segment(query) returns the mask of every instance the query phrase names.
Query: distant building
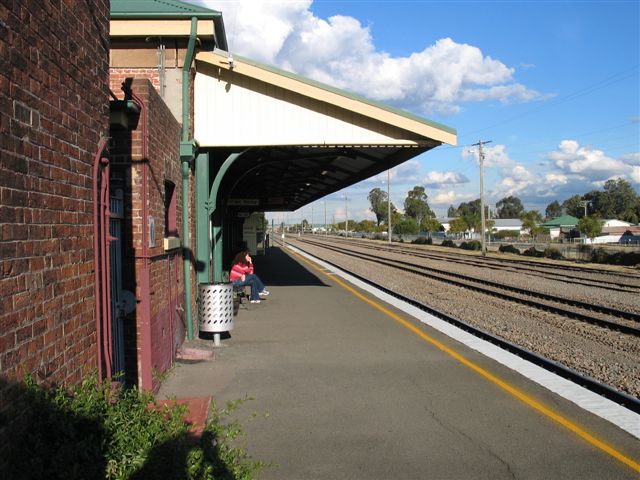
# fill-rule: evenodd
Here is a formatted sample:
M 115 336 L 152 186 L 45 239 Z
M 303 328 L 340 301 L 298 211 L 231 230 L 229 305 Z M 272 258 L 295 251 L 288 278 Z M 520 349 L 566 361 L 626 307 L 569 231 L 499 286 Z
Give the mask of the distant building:
M 565 216 L 558 217 L 548 221 L 543 224 L 544 228 L 549 230 L 550 236 L 553 239 L 568 234 L 571 230 L 575 229 L 578 223 L 579 219 L 570 215 L 563 215 Z
M 456 217 L 443 217 L 439 218 L 436 218 L 436 221 L 440 223 L 443 227 L 444 229 L 445 234 L 449 231 L 450 227 L 450 222 L 454 220 L 455 220 Z
M 520 235 L 526 233 L 522 228 L 523 222 L 519 219 L 516 218 L 512 219 L 490 219 L 494 223 L 491 230 L 495 233 L 503 231 L 513 231 Z

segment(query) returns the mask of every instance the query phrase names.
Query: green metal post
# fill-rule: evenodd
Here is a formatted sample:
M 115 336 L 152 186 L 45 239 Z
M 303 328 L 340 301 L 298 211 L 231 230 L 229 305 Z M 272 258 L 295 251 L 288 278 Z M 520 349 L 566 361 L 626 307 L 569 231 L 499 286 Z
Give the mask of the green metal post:
M 223 260 L 222 235 L 222 220 L 223 216 L 221 211 L 217 211 L 218 205 L 217 199 L 218 195 L 218 191 L 223 178 L 229 168 L 246 150 L 242 152 L 234 153 L 230 155 L 223 163 L 216 175 L 212 185 L 209 197 L 209 201 L 210 211 L 213 215 L 213 260 L 214 282 L 222 282 L 222 264 Z
M 198 154 L 196 158 L 196 203 L 195 207 L 196 215 L 196 264 L 198 265 L 197 272 L 197 283 L 211 283 L 211 271 L 210 267 L 211 257 L 211 245 L 210 234 L 211 228 L 210 224 L 211 216 L 211 212 L 209 204 L 209 156 L 207 152 L 203 154 Z

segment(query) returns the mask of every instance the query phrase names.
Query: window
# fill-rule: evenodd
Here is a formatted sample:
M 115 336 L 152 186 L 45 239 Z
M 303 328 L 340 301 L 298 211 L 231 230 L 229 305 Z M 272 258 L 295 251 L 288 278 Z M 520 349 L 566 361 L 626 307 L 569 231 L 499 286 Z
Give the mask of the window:
M 177 202 L 175 184 L 170 181 L 165 181 L 165 195 L 164 199 L 165 205 L 165 237 L 178 237 L 177 224 Z

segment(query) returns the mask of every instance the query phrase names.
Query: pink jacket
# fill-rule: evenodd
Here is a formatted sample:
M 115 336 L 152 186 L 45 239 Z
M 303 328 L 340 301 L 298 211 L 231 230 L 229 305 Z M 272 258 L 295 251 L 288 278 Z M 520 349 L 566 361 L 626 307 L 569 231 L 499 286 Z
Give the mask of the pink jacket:
M 232 282 L 239 281 L 243 275 L 253 274 L 254 270 L 252 264 L 244 264 L 238 263 L 234 265 L 233 264 L 229 277 Z

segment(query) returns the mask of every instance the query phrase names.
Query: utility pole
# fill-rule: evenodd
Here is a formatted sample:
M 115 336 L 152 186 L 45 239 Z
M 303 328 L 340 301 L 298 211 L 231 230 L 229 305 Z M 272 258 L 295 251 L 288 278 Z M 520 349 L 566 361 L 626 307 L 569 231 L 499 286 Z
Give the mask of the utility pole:
M 485 234 L 486 228 L 485 223 L 485 213 L 484 190 L 484 175 L 483 168 L 484 158 L 483 145 L 492 142 L 490 141 L 484 141 L 480 140 L 477 144 L 474 144 L 474 146 L 478 146 L 479 152 L 480 183 L 480 191 L 481 213 L 481 245 L 482 255 L 486 257 L 486 251 Z
M 347 194 L 345 190 L 345 237 L 348 238 L 348 218 L 347 199 Z
M 587 214 L 587 210 L 588 204 L 591 202 L 587 201 L 582 201 L 581 200 L 580 205 L 584 207 L 584 215 L 586 218 Z
M 326 204 L 326 198 L 324 201 L 324 220 L 325 238 L 328 234 L 327 225 L 327 221 Z
M 387 182 L 388 208 L 388 243 L 391 244 L 392 242 L 392 237 L 391 216 L 391 212 L 390 189 L 390 169 L 388 169 L 387 172 Z

